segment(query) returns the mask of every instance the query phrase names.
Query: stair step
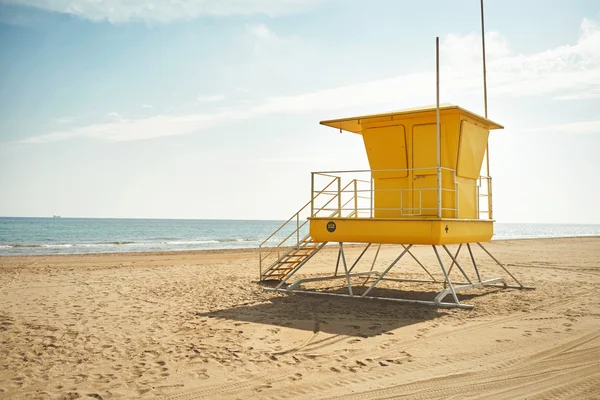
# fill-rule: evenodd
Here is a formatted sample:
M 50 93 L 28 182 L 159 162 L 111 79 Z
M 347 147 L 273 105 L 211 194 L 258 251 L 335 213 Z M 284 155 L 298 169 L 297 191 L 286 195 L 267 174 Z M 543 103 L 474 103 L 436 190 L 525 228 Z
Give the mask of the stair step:
M 290 264 L 299 263 L 303 261 L 304 260 L 288 260 L 284 261 L 280 261 L 279 263 L 282 264 Z
M 287 257 L 295 256 L 300 257 L 306 257 L 310 256 L 313 252 L 311 251 L 303 253 L 299 253 L 291 254 L 284 257 Z
M 283 277 L 287 276 L 287 273 L 283 273 L 285 274 L 272 274 L 268 276 L 270 277 Z
M 298 250 L 316 250 L 319 248 L 315 247 L 302 247 Z

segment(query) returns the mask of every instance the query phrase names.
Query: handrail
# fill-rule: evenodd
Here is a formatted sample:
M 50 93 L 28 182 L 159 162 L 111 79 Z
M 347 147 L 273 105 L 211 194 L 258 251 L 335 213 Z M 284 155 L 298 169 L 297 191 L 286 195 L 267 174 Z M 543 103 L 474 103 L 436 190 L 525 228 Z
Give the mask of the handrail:
M 314 200 L 330 187 L 337 180 L 339 188 L 340 177 L 331 176 L 332 180 L 320 191 L 315 194 L 311 193 L 311 200 L 309 201 L 286 221 L 259 245 L 259 264 L 261 276 L 262 278 L 262 264 L 264 260 L 276 251 L 280 251 L 278 250 L 285 246 L 281 246 L 288 241 L 293 235 L 296 235 L 296 249 L 298 249 L 301 242 L 305 241 L 310 235 L 305 236 L 300 241 L 300 230 L 308 223 L 307 219 L 300 225 L 300 214 L 305 211 L 311 205 L 311 213 Z M 296 218 L 296 228 L 287 236 L 263 256 L 262 252 L 263 246 L 285 227 L 294 220 Z M 286 253 L 287 256 L 293 249 Z
M 279 259 L 284 258 L 290 255 L 293 251 L 297 250 L 295 246 L 290 246 L 291 248 L 282 256 Z M 262 269 L 262 261 L 267 258 L 266 257 L 274 252 L 274 250 L 266 255 L 265 258 L 260 259 L 260 266 L 261 272 L 260 270 L 261 279 L 263 274 Z M 268 272 L 276 265 L 278 261 L 276 260 L 266 269 L 264 273 L 266 274 Z M 310 234 L 307 234 L 307 235 L 303 237 L 302 242 L 306 240 L 306 239 L 310 237 Z
M 270 239 L 277 233 L 286 225 L 306 208 L 311 204 L 316 196 L 315 196 L 310 200 L 301 208 L 286 221 L 275 231 L 258 246 L 261 247 Z M 340 179 L 338 177 L 334 177 L 334 178 L 323 190 L 323 191 L 327 189 L 330 185 L 338 179 Z M 316 195 L 318 196 L 320 193 Z
M 291 237 L 298 231 L 294 231 L 279 243 L 275 248 L 281 248 L 281 245 L 287 241 Z M 331 209 L 319 208 L 321 209 L 318 211 L 325 210 L 334 211 L 328 217 L 332 217 L 339 213 L 339 209 Z M 289 246 L 292 248 L 284 254 L 282 258 L 287 256 L 293 251 L 297 249 L 297 246 Z M 308 234 L 302 238 L 304 239 L 298 241 L 298 243 L 304 242 L 308 238 L 311 236 Z M 275 251 L 272 251 L 265 256 L 261 258 L 261 263 L 267 257 Z M 271 266 L 265 270 L 265 273 L 270 270 L 273 266 L 277 264 L 276 260 Z M 354 199 L 350 198 L 343 206 L 342 209 Z M 302 223 L 299 228 L 302 228 L 309 221 L 307 220 Z M 358 211 L 354 210 L 347 217 L 351 217 Z M 352 182 L 350 184 L 346 185 L 345 190 Z M 330 199 L 329 203 L 334 199 Z
M 351 185 L 353 181 L 350 181 L 345 187 L 338 192 L 336 192 L 337 194 L 330 199 L 329 200 L 326 204 L 321 207 L 320 208 L 317 212 L 315 212 L 310 216 L 315 216 L 319 211 L 324 210 L 326 206 L 330 203 L 338 196 L 342 193 Z M 322 191 L 318 193 L 320 194 L 325 192 L 323 191 Z M 314 196 L 313 199 L 317 197 L 315 196 Z
M 480 175 L 477 180 L 477 212 L 478 218 L 482 214 L 487 214 L 488 219 L 491 220 L 493 219 L 493 215 L 492 194 L 491 190 L 492 182 L 492 177 L 488 176 Z M 479 202 L 481 198 L 487 198 L 487 210 L 481 210 Z M 486 184 L 487 188 L 485 193 L 481 193 L 480 189 L 483 183 L 483 180 L 486 180 Z

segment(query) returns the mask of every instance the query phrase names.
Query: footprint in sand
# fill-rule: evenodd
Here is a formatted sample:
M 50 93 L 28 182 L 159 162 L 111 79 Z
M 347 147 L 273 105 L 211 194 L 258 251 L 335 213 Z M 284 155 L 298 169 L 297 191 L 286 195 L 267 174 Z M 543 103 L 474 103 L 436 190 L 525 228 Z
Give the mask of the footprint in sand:
M 399 364 L 398 365 L 403 363 L 403 361 L 399 359 L 386 359 L 385 361 L 389 363 L 395 364 Z
M 199 379 L 209 379 L 209 376 L 206 369 L 202 369 L 192 372 L 193 376 L 194 376 Z
M 295 373 L 295 374 L 289 377 L 289 379 L 293 381 L 297 381 L 302 379 L 302 374 L 300 373 Z
M 260 386 L 256 388 L 255 387 L 255 391 L 259 393 L 263 391 L 264 390 L 272 388 L 272 385 L 266 384 Z

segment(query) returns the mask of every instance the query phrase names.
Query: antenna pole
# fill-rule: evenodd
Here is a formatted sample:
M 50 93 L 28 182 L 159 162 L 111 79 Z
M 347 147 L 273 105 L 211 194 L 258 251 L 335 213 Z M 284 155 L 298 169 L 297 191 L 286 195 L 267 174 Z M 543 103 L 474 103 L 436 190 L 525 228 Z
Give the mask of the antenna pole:
M 483 0 L 480 0 L 481 19 L 482 39 L 483 72 L 483 79 L 484 101 L 484 113 L 486 120 L 488 117 L 487 92 L 486 62 L 485 39 L 484 9 Z M 486 169 L 488 197 L 488 219 L 493 219 L 492 198 L 492 189 L 490 172 L 489 149 L 489 141 L 486 147 Z
M 484 113 L 485 118 L 488 118 L 487 93 L 487 89 L 486 68 L 486 62 L 485 39 L 485 34 L 484 15 L 484 11 L 483 0 L 480 0 L 481 16 L 482 40 L 483 67 L 483 79 L 484 101 L 484 109 L 485 115 Z
M 440 100 L 439 77 L 439 37 L 436 37 L 436 143 L 437 173 L 437 214 L 438 218 L 442 218 L 442 192 L 441 188 L 442 186 L 441 165 L 441 141 L 440 118 Z

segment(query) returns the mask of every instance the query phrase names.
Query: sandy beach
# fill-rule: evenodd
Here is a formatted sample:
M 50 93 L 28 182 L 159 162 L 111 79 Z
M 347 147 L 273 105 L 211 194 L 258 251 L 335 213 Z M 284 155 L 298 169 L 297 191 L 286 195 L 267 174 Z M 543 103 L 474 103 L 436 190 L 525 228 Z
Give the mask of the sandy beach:
M 487 247 L 525 283 L 538 287 L 535 291 L 480 289 L 458 295 L 461 300 L 475 306 L 474 310 L 440 309 L 417 305 L 265 292 L 258 283 L 257 250 L 10 257 L 0 257 L 0 399 L 77 399 L 154 398 L 178 400 L 232 398 L 302 399 L 477 398 L 511 399 L 600 398 L 600 237 L 580 238 L 516 240 L 491 242 Z M 432 298 L 438 286 L 387 282 L 380 291 L 416 298 Z M 325 248 L 304 271 L 303 277 L 333 269 L 338 249 Z M 425 277 L 424 272 L 409 259 L 393 271 L 395 276 Z M 502 276 L 501 270 L 481 252 L 475 254 L 485 277 Z M 399 254 L 399 246 L 383 246 L 376 268 L 382 268 Z M 427 247 L 417 247 L 414 252 L 440 277 L 432 250 Z M 347 257 L 356 257 L 362 248 L 353 247 Z M 343 289 L 343 280 L 325 284 Z M 370 268 L 368 256 L 358 269 Z M 362 285 L 365 280 L 357 278 L 352 285 Z

